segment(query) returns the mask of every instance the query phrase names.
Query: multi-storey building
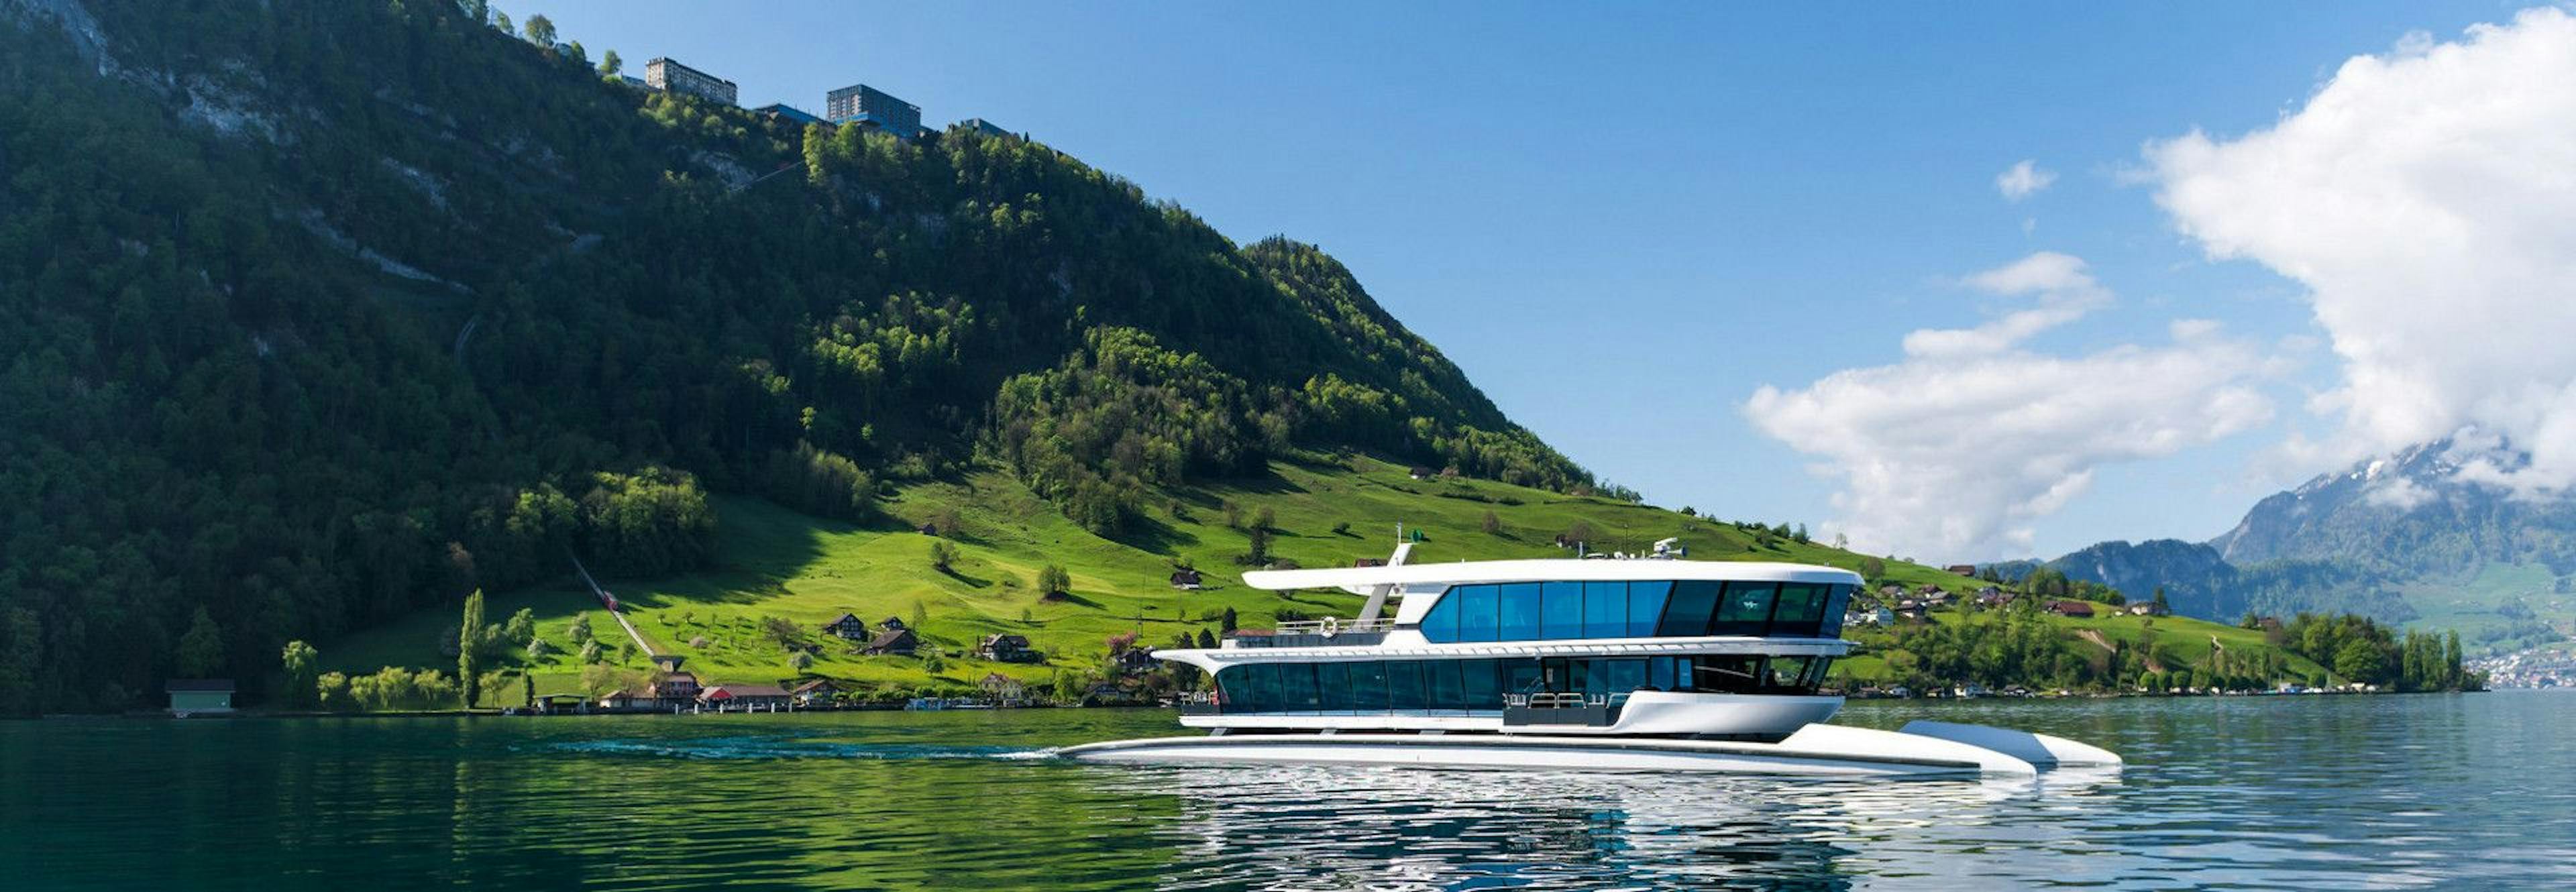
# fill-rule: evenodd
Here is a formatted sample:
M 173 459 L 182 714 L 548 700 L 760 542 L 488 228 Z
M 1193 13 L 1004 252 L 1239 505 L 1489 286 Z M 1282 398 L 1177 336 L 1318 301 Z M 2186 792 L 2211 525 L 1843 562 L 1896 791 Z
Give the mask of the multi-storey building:
M 654 58 L 647 63 L 645 82 L 651 89 L 691 94 L 730 105 L 737 104 L 737 88 L 735 83 L 689 67 L 668 58 Z
M 825 117 L 836 124 L 845 124 L 855 121 L 872 123 L 884 131 L 905 139 L 915 138 L 921 130 L 919 107 L 864 84 L 856 84 L 828 92 Z

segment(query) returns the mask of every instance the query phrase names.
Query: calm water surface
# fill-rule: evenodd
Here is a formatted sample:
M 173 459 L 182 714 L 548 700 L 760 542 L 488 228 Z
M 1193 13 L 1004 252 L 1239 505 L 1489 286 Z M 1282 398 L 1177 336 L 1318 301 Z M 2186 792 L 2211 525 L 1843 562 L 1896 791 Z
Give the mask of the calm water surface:
M 1168 768 L 1085 766 L 1025 756 L 1041 746 L 1174 732 L 1168 712 L 1089 710 L 923 714 L 435 720 L 58 720 L 0 723 L 0 889 L 42 889 L 773 888 L 1159 889 L 1774 888 L 2576 888 L 2576 693 L 2506 692 L 2469 695 L 1853 705 L 1841 721 L 1886 728 L 1920 716 L 2042 730 L 2109 746 L 2132 762 L 2117 774 L 2051 774 L 2036 782 L 1818 782 L 1683 775 L 1476 772 L 1328 767 Z

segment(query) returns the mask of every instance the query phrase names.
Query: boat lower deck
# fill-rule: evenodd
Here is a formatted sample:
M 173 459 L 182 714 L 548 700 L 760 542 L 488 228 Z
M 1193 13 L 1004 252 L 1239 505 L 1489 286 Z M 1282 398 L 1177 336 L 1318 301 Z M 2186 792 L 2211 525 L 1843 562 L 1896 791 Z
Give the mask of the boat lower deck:
M 1561 736 L 1344 733 L 1225 735 L 1144 739 L 1079 745 L 1054 751 L 1058 756 L 1085 761 L 1139 763 L 1197 763 L 1220 762 L 1360 764 L 1455 768 L 1713 772 L 1765 775 L 1873 777 L 1986 775 L 2033 776 L 2040 767 L 2029 756 L 2048 764 L 2119 764 L 2117 756 L 2079 743 L 2002 729 L 1980 729 L 1972 736 L 1954 730 L 1973 726 L 1942 726 L 1915 733 L 1816 724 L 1775 743 L 1711 740 Z M 1978 737 L 1978 744 L 1949 738 Z

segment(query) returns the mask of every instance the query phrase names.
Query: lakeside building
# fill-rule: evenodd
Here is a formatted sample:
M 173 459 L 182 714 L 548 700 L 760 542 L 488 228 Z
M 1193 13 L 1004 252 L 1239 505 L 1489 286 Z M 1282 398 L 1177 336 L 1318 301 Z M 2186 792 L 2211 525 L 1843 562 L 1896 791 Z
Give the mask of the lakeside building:
M 914 139 L 921 131 L 920 107 L 864 84 L 854 84 L 827 93 L 824 117 L 834 124 L 865 122 L 903 139 Z
M 789 691 L 775 685 L 747 684 L 726 684 L 706 688 L 699 698 L 705 704 L 725 709 L 740 708 L 747 710 L 757 708 L 773 709 L 786 707 L 790 701 Z
M 737 104 L 737 87 L 735 83 L 689 67 L 666 57 L 658 57 L 647 61 L 645 80 L 647 87 L 658 90 L 690 94 L 731 105 Z
M 183 718 L 195 715 L 217 715 L 228 714 L 234 711 L 232 700 L 237 687 L 231 679 L 170 679 L 164 686 L 169 699 L 168 711 L 174 716 Z

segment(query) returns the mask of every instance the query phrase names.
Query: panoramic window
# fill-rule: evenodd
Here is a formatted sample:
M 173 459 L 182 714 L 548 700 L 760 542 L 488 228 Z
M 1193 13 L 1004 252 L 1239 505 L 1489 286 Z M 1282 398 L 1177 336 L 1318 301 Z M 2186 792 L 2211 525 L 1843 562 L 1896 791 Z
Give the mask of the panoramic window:
M 1730 636 L 1831 637 L 1839 633 L 1841 613 L 1851 587 L 1799 583 L 1684 581 L 1604 581 L 1460 585 L 1447 590 L 1417 626 L 1428 641 L 1441 643 L 1657 637 Z
M 1640 690 L 1743 694 L 1812 694 L 1825 675 L 1830 659 L 1804 656 L 1706 655 L 1689 657 L 1602 657 L 1355 661 L 1327 663 L 1261 663 L 1224 668 L 1217 677 L 1224 713 L 1288 713 L 1381 714 L 1389 711 L 1431 715 L 1464 715 L 1502 710 L 1508 696 L 1546 692 L 1582 695 L 1588 700 L 1618 703 L 1627 695 Z

